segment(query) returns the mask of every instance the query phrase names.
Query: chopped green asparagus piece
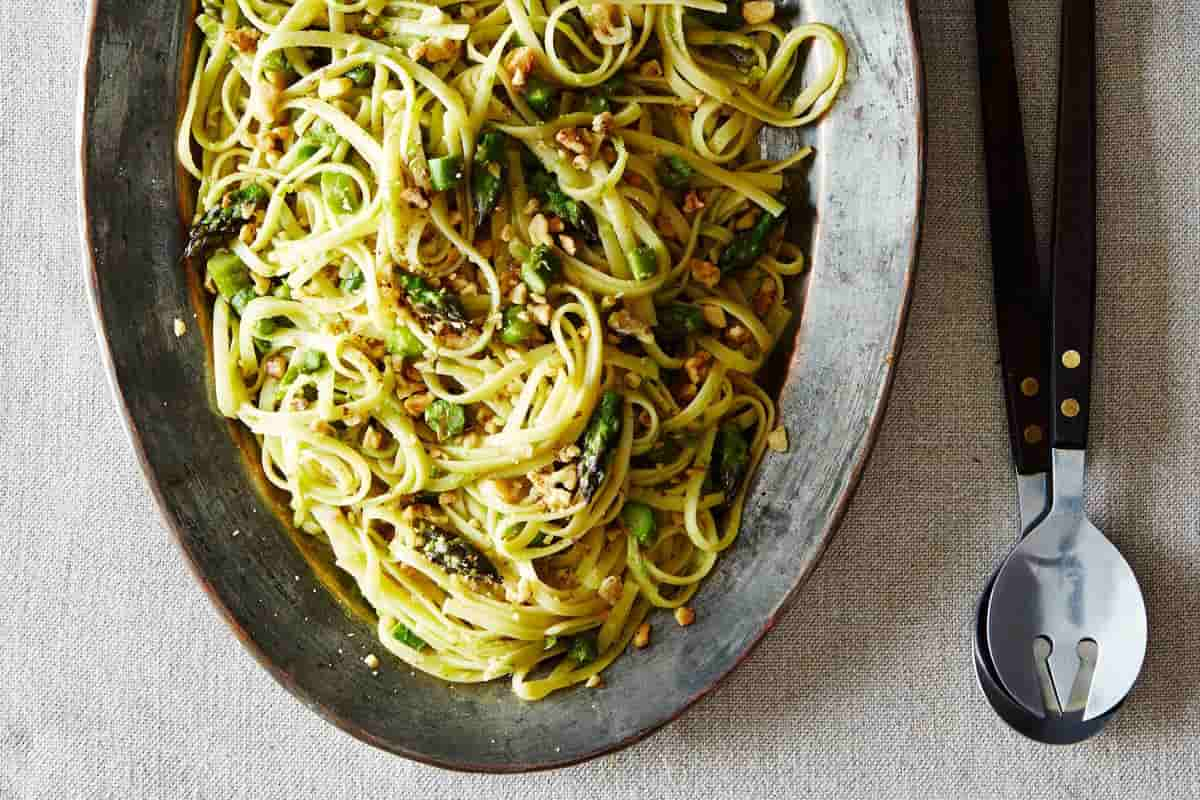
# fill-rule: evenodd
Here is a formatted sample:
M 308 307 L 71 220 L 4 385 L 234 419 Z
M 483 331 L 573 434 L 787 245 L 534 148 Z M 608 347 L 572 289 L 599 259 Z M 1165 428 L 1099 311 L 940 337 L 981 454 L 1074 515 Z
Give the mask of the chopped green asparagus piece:
M 621 511 L 621 518 L 633 537 L 643 546 L 649 546 L 653 544 L 657 536 L 657 525 L 653 510 L 649 505 L 635 501 L 627 501 Z
M 746 23 L 743 17 L 741 0 L 726 0 L 726 11 L 722 12 L 691 10 L 687 12 L 706 26 L 715 30 L 731 31 L 743 27 Z
M 657 256 L 653 248 L 646 244 L 635 249 L 629 254 L 628 261 L 631 271 L 635 279 L 646 280 L 657 274 L 658 266 Z
M 401 643 L 415 650 L 419 651 L 427 648 L 427 643 L 413 632 L 413 631 L 402 623 L 397 623 L 392 630 L 392 634 L 395 639 Z
M 704 332 L 707 327 L 700 309 L 691 305 L 680 303 L 672 303 L 657 310 L 657 323 L 654 329 L 656 338 L 661 345 L 679 346 L 686 342 L 691 336 Z
M 551 111 L 553 104 L 557 97 L 558 92 L 557 88 L 535 76 L 529 76 L 526 81 L 525 92 L 525 99 L 532 110 L 541 117 L 546 117 Z
M 456 155 L 450 155 L 442 157 L 434 158 L 429 160 L 430 180 L 432 188 L 437 191 L 445 191 L 453 188 L 461 182 L 464 176 L 462 158 Z
M 606 477 L 609 458 L 611 448 L 615 443 L 620 430 L 623 401 L 620 394 L 612 390 L 607 390 L 603 394 L 579 442 L 582 454 L 578 463 L 578 479 L 579 491 L 584 500 L 590 501 Z
M 425 410 L 424 417 L 426 424 L 434 431 L 439 441 L 444 441 L 462 433 L 465 428 L 466 421 L 464 408 L 460 405 L 438 398 L 433 401 Z
M 366 88 L 371 86 L 375 77 L 375 70 L 372 64 L 361 64 L 345 72 L 345 77 L 351 79 L 355 85 L 360 88 Z
M 709 477 L 714 488 L 723 493 L 726 502 L 731 501 L 739 484 L 746 473 L 750 456 L 750 448 L 741 430 L 734 423 L 726 423 L 720 429 L 714 444 Z
M 303 355 L 299 363 L 299 368 L 301 372 L 308 374 L 314 373 L 320 370 L 324 367 L 326 360 L 324 354 L 318 350 L 308 350 Z
M 324 201 L 335 213 L 349 214 L 358 210 L 361 204 L 359 189 L 355 181 L 349 176 L 340 172 L 327 171 L 321 174 L 321 190 Z
M 532 248 L 522 266 L 521 275 L 523 280 L 532 292 L 545 296 L 551 284 L 560 278 L 562 268 L 561 261 L 556 253 L 548 245 L 540 244 Z
M 340 279 L 340 289 L 347 294 L 351 294 L 362 288 L 365 283 L 365 277 L 361 269 L 356 266 L 350 265 L 345 265 L 339 273 Z
M 786 212 L 782 212 L 777 216 L 764 212 L 752 228 L 735 236 L 733 240 L 726 246 L 719 257 L 717 265 L 723 275 L 749 268 L 761 256 L 765 249 L 767 241 L 778 226 L 785 221 Z
M 418 358 L 424 355 L 424 347 L 420 340 L 406 327 L 400 326 L 387 333 L 386 346 L 388 353 L 406 358 Z
M 505 309 L 503 316 L 503 322 L 500 337 L 503 342 L 510 345 L 520 345 L 525 343 L 537 332 L 537 326 L 529 317 L 524 305 L 512 305 Z
M 598 656 L 598 649 L 597 638 L 594 632 L 585 632 L 571 638 L 571 642 L 566 656 L 576 662 L 579 666 L 583 666 L 595 660 Z
M 694 168 L 686 159 L 671 154 L 660 160 L 657 169 L 658 176 L 663 185 L 672 189 L 680 189 L 688 187 L 695 172 Z

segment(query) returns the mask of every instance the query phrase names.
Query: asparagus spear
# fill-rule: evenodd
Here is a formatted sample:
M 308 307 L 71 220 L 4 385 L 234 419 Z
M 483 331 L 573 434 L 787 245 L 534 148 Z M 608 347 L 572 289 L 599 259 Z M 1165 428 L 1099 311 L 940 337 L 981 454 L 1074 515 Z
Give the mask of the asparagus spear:
M 442 289 L 435 289 L 419 276 L 409 273 L 399 273 L 396 279 L 397 283 L 405 292 L 412 307 L 421 315 L 441 319 L 458 329 L 465 327 L 467 320 L 465 313 L 458 298 Z
M 246 222 L 251 219 L 257 207 L 269 199 L 269 194 L 266 189 L 257 184 L 250 184 L 242 188 L 226 194 L 219 205 L 209 210 L 189 230 L 188 242 L 184 251 L 184 257 L 191 257 L 207 249 L 237 230 Z
M 495 581 L 499 579 L 499 575 L 495 567 L 477 548 L 461 537 L 428 523 L 423 523 L 418 531 L 425 540 L 421 550 L 427 558 L 450 573 L 457 574 L 470 579 L 478 580 Z
M 776 228 L 786 220 L 786 209 L 777 216 L 764 212 L 753 227 L 749 230 L 736 236 L 722 251 L 717 265 L 723 275 L 750 267 L 762 255 L 767 241 Z
M 582 453 L 578 466 L 578 480 L 579 490 L 584 500 L 590 500 L 595 494 L 606 477 L 610 450 L 619 433 L 621 424 L 622 397 L 619 393 L 609 390 L 604 392 L 579 443 Z

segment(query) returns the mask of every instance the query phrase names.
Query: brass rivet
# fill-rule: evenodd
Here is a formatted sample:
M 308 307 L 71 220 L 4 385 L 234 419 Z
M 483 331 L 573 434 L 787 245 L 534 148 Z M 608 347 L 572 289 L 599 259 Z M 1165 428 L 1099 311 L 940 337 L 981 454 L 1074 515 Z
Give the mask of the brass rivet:
M 1020 387 L 1022 393 L 1028 397 L 1033 397 L 1037 395 L 1040 387 L 1037 379 L 1032 377 L 1027 377 L 1021 382 Z
M 1081 362 L 1081 357 L 1079 352 L 1075 350 L 1068 350 L 1063 353 L 1062 358 L 1062 362 L 1065 367 L 1069 369 L 1074 369 L 1080 366 Z
M 1069 418 L 1075 418 L 1080 412 L 1081 408 L 1079 403 L 1076 399 L 1068 398 L 1061 403 L 1061 410 L 1063 415 Z
M 1024 429 L 1024 439 L 1028 444 L 1035 445 L 1042 441 L 1043 435 L 1041 427 L 1037 425 L 1030 425 Z

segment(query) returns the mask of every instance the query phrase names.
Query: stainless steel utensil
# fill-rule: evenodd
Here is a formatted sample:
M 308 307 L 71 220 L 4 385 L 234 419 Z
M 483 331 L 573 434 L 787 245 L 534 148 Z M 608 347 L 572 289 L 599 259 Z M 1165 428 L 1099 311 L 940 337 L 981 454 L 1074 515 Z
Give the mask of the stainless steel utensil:
M 1049 512 L 1017 546 L 999 569 L 986 606 L 986 647 L 1000 687 L 1027 712 L 1038 718 L 1066 714 L 1088 723 L 1114 710 L 1131 690 L 1144 660 L 1147 637 L 1145 604 L 1135 576 L 1121 554 L 1084 515 L 1083 502 L 1086 439 L 1090 394 L 1095 268 L 1095 93 L 1094 0 L 1063 0 L 1056 184 L 1050 290 L 1053 352 L 1051 375 L 1051 504 Z

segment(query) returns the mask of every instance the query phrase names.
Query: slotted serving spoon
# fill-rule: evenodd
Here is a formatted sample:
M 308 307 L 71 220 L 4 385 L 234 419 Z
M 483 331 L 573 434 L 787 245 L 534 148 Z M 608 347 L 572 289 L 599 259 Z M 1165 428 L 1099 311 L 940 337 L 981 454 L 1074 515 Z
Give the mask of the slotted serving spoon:
M 1095 281 L 1095 88 L 1094 0 L 1063 0 L 1057 154 L 1050 292 L 1051 303 L 1050 416 L 1050 509 L 1002 563 L 981 611 L 986 613 L 986 650 L 998 686 L 1016 705 L 1035 718 L 1063 717 L 1085 723 L 1102 718 L 1117 708 L 1134 685 L 1144 659 L 1147 637 L 1145 604 L 1136 578 L 1122 555 L 1086 517 L 1083 509 L 1086 437 L 1089 412 Z M 1021 379 L 1023 393 L 1035 398 L 1041 391 L 1023 392 L 1034 385 Z M 1003 238 L 1003 232 L 992 230 L 993 243 Z

